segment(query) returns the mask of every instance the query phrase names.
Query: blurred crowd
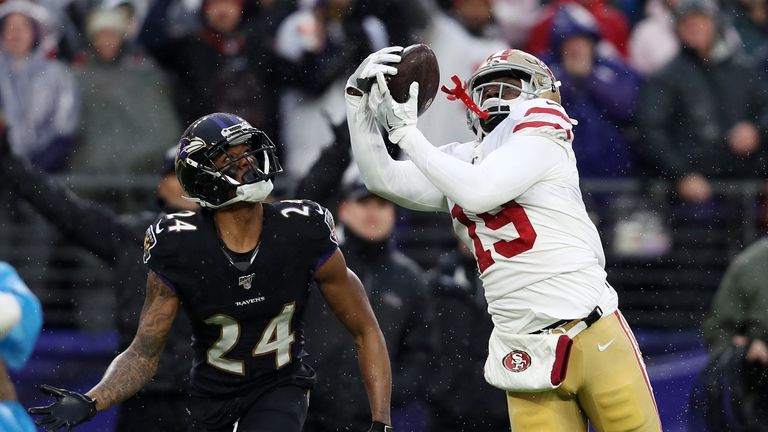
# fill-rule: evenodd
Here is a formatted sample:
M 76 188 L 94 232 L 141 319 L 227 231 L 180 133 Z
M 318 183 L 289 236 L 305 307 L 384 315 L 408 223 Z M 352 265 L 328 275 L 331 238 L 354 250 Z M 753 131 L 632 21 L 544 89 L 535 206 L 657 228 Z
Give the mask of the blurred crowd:
M 504 47 L 522 48 L 544 59 L 561 82 L 565 109 L 580 122 L 576 147 L 582 178 L 662 178 L 676 183 L 675 191 L 683 201 L 705 202 L 712 198 L 711 181 L 721 179 L 761 179 L 766 175 L 766 63 L 768 59 L 768 7 L 763 0 L 553 0 L 548 2 L 536 0 L 269 0 L 82 0 L 54 1 L 6 0 L 0 3 L 0 106 L 13 150 L 48 172 L 136 174 L 156 166 L 165 147 L 176 139 L 183 125 L 211 111 L 235 112 L 266 131 L 278 144 L 287 174 L 284 189 L 303 176 L 322 150 L 333 141 L 332 125 L 343 121 L 342 86 L 345 78 L 367 53 L 392 44 L 428 43 L 438 55 L 443 83 L 454 73 L 465 80 L 489 53 Z M 440 97 L 419 123 L 432 142 L 447 143 L 450 137 L 473 138 L 461 122 L 463 107 Z
M 560 81 L 564 108 L 578 123 L 574 145 L 580 176 L 586 181 L 661 183 L 668 214 L 693 225 L 727 217 L 731 208 L 714 186 L 720 181 L 765 181 L 768 167 L 768 0 L 247 0 L 0 0 L 0 129 L 11 158 L 0 149 L 1 182 L 51 220 L 50 200 L 34 186 L 46 182 L 44 173 L 122 176 L 156 175 L 163 166 L 158 193 L 164 210 L 182 208 L 174 185 L 163 183 L 172 171 L 165 151 L 177 141 L 184 126 L 204 114 L 220 111 L 238 114 L 267 133 L 277 145 L 284 172 L 276 181 L 277 198 L 309 198 L 329 207 L 339 218 L 345 255 L 367 288 L 389 346 L 395 378 L 395 401 L 406 424 L 410 406 L 425 401 L 431 408 L 430 430 L 502 430 L 506 422 L 506 407 L 486 403 L 491 398 L 502 399 L 480 376 L 491 324 L 472 258 L 461 246 L 444 255 L 428 273 L 394 247 L 392 239 L 409 218 L 397 218 L 396 208 L 357 185 L 350 158 L 342 88 L 348 76 L 366 55 L 385 46 L 427 43 L 437 55 L 443 85 L 455 74 L 466 81 L 489 53 L 509 47 L 527 50 L 546 62 Z M 340 375 L 320 377 L 321 385 L 314 391 L 308 430 L 342 430 L 333 407 L 354 407 L 364 400 L 360 382 L 350 382 L 354 373 L 354 353 L 348 343 L 329 337 L 339 332 L 325 317 L 329 311 L 311 307 L 308 343 L 320 369 L 342 368 Z M 474 139 L 465 122 L 464 106 L 440 96 L 419 120 L 419 128 L 434 143 Z M 124 256 L 141 238 L 141 230 L 150 216 L 124 226 L 94 218 L 101 238 L 113 237 L 113 250 L 95 246 L 89 250 L 112 263 L 126 261 L 125 285 L 142 276 L 133 256 Z M 671 245 L 665 230 L 667 217 L 643 209 L 624 218 L 645 234 L 645 242 L 616 246 L 627 254 L 663 254 Z M 733 344 L 768 365 L 766 344 L 749 353 L 750 340 L 768 339 L 768 334 L 733 325 L 728 334 L 713 336 L 712 347 L 741 335 Z M 585 198 L 601 220 L 601 209 L 631 205 L 616 195 L 595 193 Z M 59 222 L 61 230 L 76 236 L 79 211 L 71 207 L 71 219 Z M 15 159 L 27 161 L 26 176 L 12 181 Z M 137 316 L 126 308 L 120 317 L 128 335 Z M 745 318 L 746 323 L 768 319 L 763 315 Z M 461 404 L 452 388 L 465 389 Z M 714 307 L 725 307 L 722 295 Z M 424 376 L 440 376 L 426 384 Z

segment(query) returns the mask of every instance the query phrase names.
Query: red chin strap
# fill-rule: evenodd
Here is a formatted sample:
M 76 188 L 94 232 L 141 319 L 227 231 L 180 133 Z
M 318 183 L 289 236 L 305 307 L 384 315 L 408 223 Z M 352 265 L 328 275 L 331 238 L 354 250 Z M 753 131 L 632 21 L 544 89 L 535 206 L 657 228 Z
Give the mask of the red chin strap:
M 447 98 L 450 100 L 460 100 L 465 106 L 484 120 L 489 119 L 489 113 L 481 110 L 466 92 L 466 84 L 462 82 L 458 76 L 455 75 L 450 78 L 456 86 L 452 90 L 443 85 L 440 90 L 447 94 Z

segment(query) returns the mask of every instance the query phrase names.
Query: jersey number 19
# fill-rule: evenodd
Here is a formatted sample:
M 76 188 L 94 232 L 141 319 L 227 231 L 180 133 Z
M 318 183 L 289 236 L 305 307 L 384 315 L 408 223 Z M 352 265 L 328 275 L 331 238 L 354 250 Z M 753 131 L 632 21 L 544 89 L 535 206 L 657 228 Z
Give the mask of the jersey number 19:
M 498 230 L 512 222 L 520 237 L 512 240 L 499 240 L 492 244 L 494 250 L 500 255 L 506 258 L 511 258 L 532 248 L 535 242 L 537 235 L 523 207 L 514 201 L 511 201 L 502 205 L 502 210 L 493 215 L 487 212 L 477 214 L 487 228 L 494 231 Z M 473 241 L 474 248 L 479 270 L 482 273 L 495 262 L 491 250 L 485 249 L 477 232 L 477 224 L 468 217 L 460 206 L 454 204 L 450 214 L 459 222 L 467 227 L 469 236 Z

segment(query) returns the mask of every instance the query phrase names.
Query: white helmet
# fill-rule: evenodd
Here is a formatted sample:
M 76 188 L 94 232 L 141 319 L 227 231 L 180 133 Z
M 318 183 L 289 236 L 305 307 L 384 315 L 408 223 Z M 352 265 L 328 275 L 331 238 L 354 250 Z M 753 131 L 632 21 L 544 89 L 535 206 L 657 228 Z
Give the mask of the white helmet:
M 483 133 L 488 135 L 511 111 L 513 106 L 522 101 L 537 98 L 543 98 L 561 104 L 559 88 L 560 84 L 546 64 L 533 55 L 517 49 L 506 49 L 492 54 L 479 66 L 467 84 L 467 92 L 473 101 L 480 109 L 488 114 L 487 118 L 483 118 L 471 109 L 467 109 L 467 119 L 470 129 L 477 134 Z M 497 96 L 504 94 L 504 90 L 512 90 L 517 97 L 505 99 L 501 97 L 490 97 L 483 100 L 484 93 L 494 86 L 498 86 Z M 514 84 L 494 81 L 503 77 L 520 79 L 521 83 L 519 87 Z

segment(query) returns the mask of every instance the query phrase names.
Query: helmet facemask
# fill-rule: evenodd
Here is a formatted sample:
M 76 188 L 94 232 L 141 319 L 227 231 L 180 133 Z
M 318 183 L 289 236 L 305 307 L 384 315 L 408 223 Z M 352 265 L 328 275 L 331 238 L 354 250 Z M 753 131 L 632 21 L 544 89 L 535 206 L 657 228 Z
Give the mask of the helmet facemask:
M 232 185 L 236 187 L 269 180 L 278 172 L 283 171 L 275 155 L 275 146 L 262 131 L 245 129 L 223 139 L 210 148 L 206 155 L 212 167 L 216 167 L 215 161 L 223 158 L 224 164 L 216 168 L 217 172 Z M 245 144 L 246 150 L 241 154 L 234 157 L 227 152 L 230 148 Z M 246 169 L 238 181 L 238 172 L 245 162 Z
M 209 146 L 202 145 L 204 149 L 199 156 L 193 155 L 195 143 L 194 137 L 188 146 L 190 152 L 181 151 L 177 164 L 186 164 L 196 169 L 198 178 L 193 183 L 202 188 L 189 199 L 209 208 L 221 208 L 237 202 L 260 202 L 265 200 L 273 188 L 271 179 L 282 170 L 276 156 L 276 147 L 265 133 L 244 123 L 222 129 L 223 138 Z M 233 155 L 227 150 L 244 144 L 245 149 L 241 154 Z M 244 169 L 242 175 L 238 174 Z M 187 191 L 192 195 L 193 191 Z
M 515 105 L 527 100 L 538 98 L 547 99 L 560 104 L 560 96 L 558 88 L 560 84 L 546 65 L 534 56 L 519 50 L 509 49 L 496 52 L 489 56 L 480 66 L 470 79 L 466 87 L 469 97 L 465 103 L 468 107 L 467 118 L 470 129 L 477 134 L 479 140 L 489 133 L 511 113 Z M 482 99 L 490 89 L 494 90 L 503 97 Z M 520 85 L 500 82 L 503 78 L 520 80 Z M 518 96 L 504 96 L 505 92 L 514 94 Z M 487 119 L 482 118 L 478 113 L 487 114 Z
M 484 83 L 475 86 L 472 90 L 471 98 L 476 105 L 490 116 L 484 120 L 474 113 L 470 113 L 473 126 L 478 127 L 487 135 L 510 114 L 516 105 L 523 101 L 537 97 L 531 76 L 523 73 L 513 74 L 505 73 L 487 77 Z M 502 81 L 502 78 L 512 78 L 519 81 L 519 85 L 512 82 Z

